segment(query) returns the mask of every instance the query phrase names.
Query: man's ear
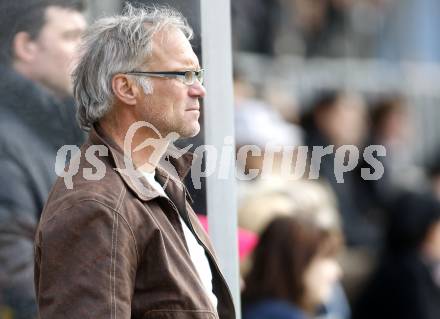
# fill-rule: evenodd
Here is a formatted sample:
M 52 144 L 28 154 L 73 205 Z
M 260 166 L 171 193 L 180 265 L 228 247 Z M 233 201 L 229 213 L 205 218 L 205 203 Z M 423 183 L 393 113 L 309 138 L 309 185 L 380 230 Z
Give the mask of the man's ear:
M 124 74 L 116 74 L 112 79 L 112 87 L 114 95 L 122 102 L 128 105 L 136 105 L 139 97 L 139 90 L 135 82 L 128 77 Z
M 32 62 L 35 56 L 37 49 L 37 44 L 35 43 L 27 32 L 22 31 L 17 33 L 14 37 L 12 46 L 14 59 L 25 62 Z

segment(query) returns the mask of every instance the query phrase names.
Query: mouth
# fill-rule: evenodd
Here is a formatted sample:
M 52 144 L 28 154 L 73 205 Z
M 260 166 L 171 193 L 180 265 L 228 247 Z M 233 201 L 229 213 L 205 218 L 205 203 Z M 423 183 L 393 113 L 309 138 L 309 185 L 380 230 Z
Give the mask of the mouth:
M 185 110 L 187 111 L 198 111 L 199 112 L 200 111 L 200 107 L 198 106 L 192 106 L 194 107 L 189 107 L 189 108 Z

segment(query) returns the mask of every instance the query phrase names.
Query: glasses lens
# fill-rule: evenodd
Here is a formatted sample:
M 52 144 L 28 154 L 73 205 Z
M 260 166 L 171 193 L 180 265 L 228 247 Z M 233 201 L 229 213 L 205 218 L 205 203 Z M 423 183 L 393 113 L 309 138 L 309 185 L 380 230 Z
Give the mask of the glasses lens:
M 203 84 L 203 70 L 199 70 L 201 71 L 186 71 L 184 75 L 184 83 L 187 85 L 193 85 L 196 79 L 201 83 L 199 84 Z
M 194 83 L 195 79 L 194 72 L 192 71 L 186 71 L 184 77 L 184 81 L 186 85 L 192 85 Z
M 199 84 L 203 84 L 204 76 L 204 70 L 200 70 L 195 72 L 196 74 L 196 76 L 198 80 L 201 83 Z

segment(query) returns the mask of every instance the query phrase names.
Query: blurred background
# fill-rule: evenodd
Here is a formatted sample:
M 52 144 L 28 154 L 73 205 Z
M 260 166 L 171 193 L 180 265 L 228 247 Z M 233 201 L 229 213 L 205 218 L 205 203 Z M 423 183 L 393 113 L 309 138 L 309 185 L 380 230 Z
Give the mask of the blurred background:
M 231 5 L 236 138 L 237 148 L 244 145 L 257 145 L 263 149 L 270 142 L 285 147 L 312 146 L 355 145 L 360 150 L 361 160 L 354 170 L 344 175 L 345 183 L 338 183 L 334 174 L 334 155 L 327 155 L 322 159 L 319 179 L 298 178 L 294 181 L 281 175 L 277 167 L 277 153 L 270 178 L 239 182 L 237 195 L 240 235 L 240 254 L 243 296 L 243 316 L 250 319 L 265 318 L 440 318 L 440 203 L 440 93 L 440 0 L 232 0 Z M 181 11 L 195 30 L 194 47 L 197 54 L 201 56 L 200 0 L 138 0 L 133 3 L 169 5 Z M 387 152 L 386 156 L 377 156 L 386 171 L 378 181 L 365 181 L 361 176 L 361 169 L 370 167 L 362 160 L 363 150 L 370 145 L 384 145 Z M 85 13 L 89 23 L 99 17 L 120 12 L 123 0 L 88 0 Z M 196 212 L 206 216 L 205 188 L 194 192 Z M 248 156 L 244 169 L 262 168 L 262 156 Z M 292 158 L 292 167 L 304 160 L 306 168 L 310 166 L 310 151 L 306 159 Z M 203 145 L 203 134 L 182 144 Z M 329 265 L 312 268 L 316 260 L 336 263 Z M 272 283 L 278 281 L 292 283 L 288 288 Z M 311 268 L 315 278 L 322 278 L 316 285 L 310 277 Z M 280 300 L 289 304 L 271 303 L 266 300 Z M 284 311 L 293 317 L 274 315 Z M 4 318 L 11 313 L 4 309 Z M 298 277 L 291 275 L 295 268 Z M 264 263 L 278 258 L 278 262 Z M 282 243 L 291 243 L 286 249 Z

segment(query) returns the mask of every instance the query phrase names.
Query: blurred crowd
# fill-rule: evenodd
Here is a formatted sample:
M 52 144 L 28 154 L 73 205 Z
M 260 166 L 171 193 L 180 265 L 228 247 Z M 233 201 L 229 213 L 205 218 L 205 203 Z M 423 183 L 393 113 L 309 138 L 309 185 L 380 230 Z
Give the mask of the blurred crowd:
M 326 56 L 332 57 L 351 56 L 371 56 L 376 49 L 376 44 L 385 21 L 385 17 L 392 8 L 392 0 L 369 0 L 365 1 L 337 0 L 310 1 L 306 0 L 285 0 L 269 1 L 259 0 L 257 1 L 237 1 L 233 3 L 233 15 L 236 24 L 234 43 L 239 50 L 252 51 L 274 55 L 290 54 L 303 55 L 307 57 Z
M 239 226 L 251 239 L 241 245 L 246 251 L 241 253 L 243 319 L 314 318 L 344 319 L 383 318 L 440 319 L 440 154 L 427 163 L 417 164 L 411 158 L 411 148 L 420 138 L 415 130 L 409 101 L 403 91 L 369 96 L 359 92 L 334 89 L 318 90 L 306 98 L 300 99 L 277 87 L 257 87 L 237 69 L 234 79 L 236 135 L 237 151 L 242 146 L 255 145 L 264 150 L 258 154 L 249 153 L 243 168 L 245 172 L 262 169 L 269 154 L 274 157 L 269 175 L 238 182 Z M 56 152 L 64 144 L 80 145 L 85 139 L 76 124 L 69 73 L 74 62 L 80 35 L 86 27 L 81 1 L 27 0 L 20 4 L 7 0 L 0 0 L 0 69 L 2 76 L 0 93 L 0 319 L 34 318 L 36 311 L 33 287 L 33 234 L 55 176 L 54 168 Z M 305 57 L 390 57 L 389 25 L 398 1 L 394 0 L 241 0 L 232 2 L 233 38 L 235 50 L 277 56 L 289 54 Z M 345 176 L 341 184 L 335 174 L 336 153 L 332 152 L 320 158 L 318 178 L 310 178 L 313 147 L 327 148 L 332 145 L 336 148 L 347 145 L 355 146 L 361 155 L 358 162 Z M 370 145 L 384 145 L 387 154 L 373 154 L 385 172 L 379 179 L 365 180 L 361 172 L 372 169 L 362 155 Z M 287 166 L 293 173 L 286 175 L 283 160 L 286 148 L 292 150 Z M 295 170 L 302 167 L 306 173 L 292 179 Z M 301 157 L 299 147 L 307 147 L 307 156 Z
M 236 50 L 247 51 L 274 56 L 292 54 L 308 58 L 315 57 L 330 57 L 334 58 L 349 57 L 397 60 L 404 59 L 413 60 L 440 61 L 440 41 L 435 32 L 439 25 L 438 19 L 440 3 L 435 0 L 272 0 L 241 0 L 232 2 L 233 43 Z
M 243 145 L 257 145 L 264 151 L 258 155 L 249 152 L 244 170 L 248 172 L 267 169 L 267 158 L 272 157 L 271 175 L 262 173 L 251 181 L 239 181 L 239 226 L 260 236 L 252 254 L 241 258 L 243 315 L 244 319 L 278 318 L 440 318 L 440 263 L 439 156 L 417 156 L 427 160 L 415 162 L 414 151 L 424 138 L 423 132 L 417 131 L 412 104 L 407 92 L 396 90 L 367 93 L 345 88 L 313 89 L 305 96 L 298 95 L 296 87 L 276 86 L 269 80 L 259 81 L 242 72 L 247 67 L 236 63 L 234 82 L 237 152 Z M 440 13 L 437 1 L 349 0 L 304 1 L 300 0 L 250 1 L 241 0 L 232 2 L 233 42 L 236 51 L 261 54 L 260 61 L 291 56 L 307 60 L 316 58 L 389 59 L 398 63 L 403 60 L 439 62 L 439 39 L 430 30 L 434 29 Z M 337 170 L 341 160 L 334 151 L 342 146 L 355 146 L 360 155 L 358 163 L 350 167 L 350 154 L 343 154 L 343 163 L 351 168 L 340 183 Z M 363 173 L 373 170 L 363 155 L 373 145 L 383 146 L 385 151 L 372 153 L 384 171 L 380 178 L 365 179 Z M 316 161 L 313 155 L 316 147 L 330 151 Z M 291 172 L 287 172 L 282 159 L 293 148 L 290 154 Z M 316 166 L 320 168 L 318 176 L 311 174 Z M 306 146 L 306 156 L 299 150 Z
M 290 113 L 279 105 L 280 100 L 272 99 L 276 92 L 262 94 L 238 74 L 235 80 L 237 149 L 244 145 L 257 145 L 265 151 L 255 156 L 249 152 L 245 170 L 262 169 L 268 151 L 274 154 L 270 177 L 262 174 L 250 181 L 239 181 L 239 226 L 261 236 L 252 257 L 242 259 L 241 271 L 245 279 L 243 295 L 244 318 L 308 318 L 313 316 L 328 318 L 435 318 L 440 315 L 440 284 L 438 277 L 440 266 L 440 245 L 438 241 L 440 220 L 437 158 L 423 166 L 412 161 L 409 152 L 418 137 L 413 127 L 410 108 L 404 94 L 396 91 L 369 97 L 357 92 L 341 90 L 320 90 L 303 102 L 291 100 Z M 337 156 L 333 151 L 319 159 L 319 177 L 310 176 L 315 147 L 340 147 L 345 145 L 355 146 L 361 155 L 356 165 L 345 173 L 342 184 L 337 178 Z M 383 145 L 387 154 L 375 154 L 385 174 L 370 180 L 363 178 L 362 170 L 371 168 L 362 157 L 362 152 L 372 145 Z M 293 146 L 296 150 L 305 146 L 308 152 L 306 157 L 293 154 L 290 161 L 292 172 L 306 166 L 306 173 L 296 176 L 279 168 L 286 151 Z M 308 282 L 309 273 L 319 269 L 314 275 L 320 283 L 316 286 Z M 320 260 L 330 260 L 325 267 L 314 266 Z

